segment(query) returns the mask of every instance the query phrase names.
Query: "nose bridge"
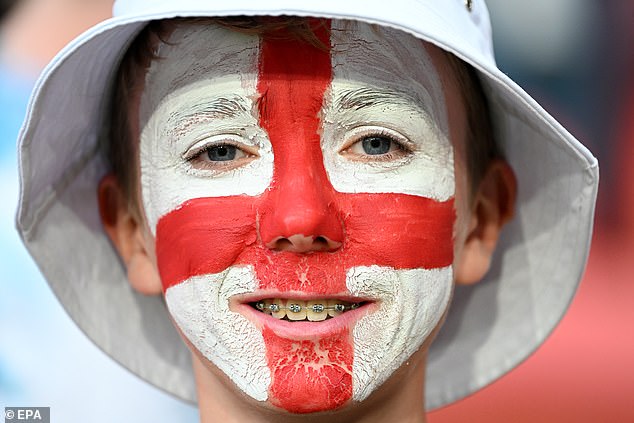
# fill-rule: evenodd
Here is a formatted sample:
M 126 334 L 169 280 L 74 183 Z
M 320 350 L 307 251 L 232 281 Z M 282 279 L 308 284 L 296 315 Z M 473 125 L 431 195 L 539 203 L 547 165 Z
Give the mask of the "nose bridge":
M 320 166 L 313 162 L 304 166 L 299 165 L 289 168 L 286 175 L 281 175 L 278 203 L 275 210 L 283 230 L 282 236 L 289 236 L 300 234 L 307 236 L 314 236 L 327 235 L 322 232 L 328 232 L 335 219 L 333 199 L 330 190 L 330 184 L 321 177 L 319 170 L 314 168 Z

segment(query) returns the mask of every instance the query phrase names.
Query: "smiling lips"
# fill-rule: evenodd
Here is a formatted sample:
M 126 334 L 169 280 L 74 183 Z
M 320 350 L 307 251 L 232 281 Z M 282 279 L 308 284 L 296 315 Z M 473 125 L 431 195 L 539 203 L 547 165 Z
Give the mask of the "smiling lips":
M 308 340 L 319 342 L 338 333 L 347 333 L 350 337 L 351 331 L 362 317 L 376 313 L 381 307 L 383 300 L 373 295 L 354 295 L 343 293 L 335 295 L 324 294 L 316 295 L 307 295 L 300 292 L 260 292 L 256 292 L 234 295 L 229 302 L 229 309 L 250 321 L 259 331 L 266 330 L 278 337 L 290 340 L 303 341 Z

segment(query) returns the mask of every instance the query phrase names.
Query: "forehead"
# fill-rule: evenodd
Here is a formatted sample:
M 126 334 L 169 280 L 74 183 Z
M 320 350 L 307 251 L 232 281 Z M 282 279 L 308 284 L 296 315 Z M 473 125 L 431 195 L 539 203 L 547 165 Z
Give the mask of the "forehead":
M 329 44 L 325 48 L 329 49 L 333 73 L 324 77 L 332 78 L 331 93 L 334 99 L 356 91 L 358 95 L 346 96 L 347 104 L 360 106 L 378 98 L 388 98 L 392 101 L 400 101 L 421 107 L 437 121 L 443 132 L 447 132 L 444 116 L 444 105 L 442 87 L 434 63 L 424 42 L 410 35 L 397 30 L 353 21 L 332 20 Z M 171 33 L 166 41 L 158 46 L 157 55 L 161 58 L 152 62 L 146 76 L 140 110 L 140 122 L 142 127 L 161 102 L 178 92 L 193 86 L 213 88 L 215 98 L 230 97 L 237 101 L 234 107 L 248 107 L 256 92 L 261 40 L 260 36 L 240 32 L 212 23 L 181 23 Z M 318 74 L 300 75 L 297 66 L 278 66 L 280 78 L 319 78 Z M 294 61 L 291 51 L 283 61 Z

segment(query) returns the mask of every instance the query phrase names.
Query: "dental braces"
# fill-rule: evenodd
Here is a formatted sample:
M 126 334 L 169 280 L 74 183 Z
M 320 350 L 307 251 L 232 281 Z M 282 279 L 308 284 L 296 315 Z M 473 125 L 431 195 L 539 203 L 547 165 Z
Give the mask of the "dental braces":
M 321 304 L 315 304 L 310 307 L 306 306 L 306 310 L 312 309 L 313 312 L 317 313 L 321 313 L 325 311 L 334 311 L 342 313 L 342 312 L 350 310 L 354 310 L 360 306 L 357 302 L 347 306 L 343 304 L 337 304 L 330 306 L 325 305 Z M 267 309 L 272 313 L 276 313 L 282 310 L 286 310 L 293 313 L 297 313 L 301 312 L 303 307 L 298 304 L 291 303 L 287 306 L 282 306 L 278 304 L 270 304 Z M 266 308 L 264 302 L 260 301 L 255 304 L 256 308 L 261 311 L 265 311 Z

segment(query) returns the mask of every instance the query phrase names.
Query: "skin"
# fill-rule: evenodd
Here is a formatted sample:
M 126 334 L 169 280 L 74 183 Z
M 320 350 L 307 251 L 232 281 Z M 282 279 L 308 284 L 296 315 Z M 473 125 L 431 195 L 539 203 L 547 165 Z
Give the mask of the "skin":
M 515 193 L 515 180 L 509 167 L 504 161 L 492 161 L 475 193 L 468 193 L 469 183 L 467 173 L 464 147 L 466 140 L 466 116 L 458 86 L 444 55 L 436 48 L 430 45 L 420 46 L 428 52 L 441 79 L 449 130 L 449 137 L 454 148 L 455 199 L 454 252 L 453 270 L 456 283 L 467 284 L 478 282 L 488 269 L 501 227 L 512 216 Z M 324 417 L 331 421 L 388 421 L 421 422 L 426 420 L 422 405 L 426 355 L 432 339 L 442 322 L 442 318 L 432 333 L 410 358 L 363 402 L 350 402 L 334 411 L 308 415 L 295 415 L 284 412 L 267 402 L 255 401 L 236 388 L 229 378 L 187 341 L 194 357 L 194 372 L 197 383 L 201 421 L 223 420 L 229 422 L 236 421 L 323 421 Z M 124 197 L 115 177 L 111 175 L 104 178 L 99 187 L 99 201 L 104 227 L 125 263 L 131 285 L 141 293 L 155 295 L 162 292 L 155 251 L 156 241 L 143 210 L 140 216 Z M 143 83 L 130 102 L 131 122 L 138 122 Z M 303 254 L 321 246 L 300 248 L 297 254 Z M 133 125 L 134 139 L 138 138 L 140 132 L 138 125 Z

